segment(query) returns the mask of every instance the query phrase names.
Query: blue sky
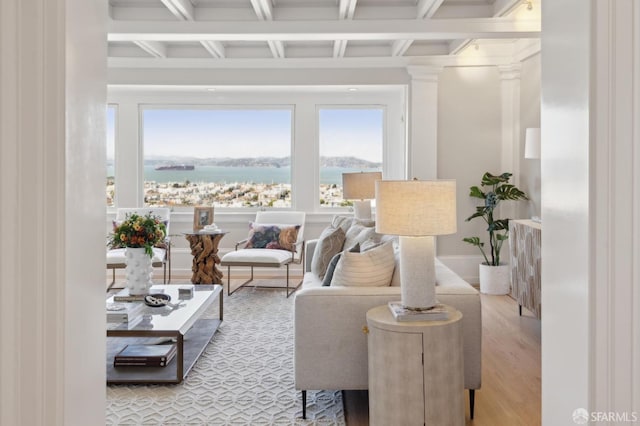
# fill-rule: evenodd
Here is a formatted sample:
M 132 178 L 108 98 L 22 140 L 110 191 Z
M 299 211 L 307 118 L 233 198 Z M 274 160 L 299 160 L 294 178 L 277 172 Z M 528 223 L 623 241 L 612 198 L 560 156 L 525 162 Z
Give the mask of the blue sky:
M 143 132 L 145 156 L 234 157 L 272 156 L 277 157 L 289 156 L 292 137 L 292 110 L 263 109 L 259 110 L 236 109 L 226 110 L 188 110 L 146 109 L 143 113 Z M 320 156 L 351 156 L 377 162 L 382 162 L 383 116 L 383 109 L 321 109 L 320 114 Z M 107 157 L 112 158 L 114 139 L 115 108 L 109 108 L 107 116 L 108 127 L 107 142 Z

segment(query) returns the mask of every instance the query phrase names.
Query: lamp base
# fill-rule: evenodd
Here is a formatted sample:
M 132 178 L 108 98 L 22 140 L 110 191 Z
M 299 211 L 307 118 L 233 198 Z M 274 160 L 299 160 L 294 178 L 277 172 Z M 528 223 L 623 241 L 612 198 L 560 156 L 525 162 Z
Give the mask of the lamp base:
M 353 200 L 354 210 L 354 215 L 356 219 L 363 220 L 371 220 L 372 216 L 371 201 L 369 200 Z
M 434 238 L 433 236 L 416 237 L 404 236 L 399 236 L 400 258 L 401 302 L 405 308 L 413 310 L 426 310 L 436 305 L 435 288 Z

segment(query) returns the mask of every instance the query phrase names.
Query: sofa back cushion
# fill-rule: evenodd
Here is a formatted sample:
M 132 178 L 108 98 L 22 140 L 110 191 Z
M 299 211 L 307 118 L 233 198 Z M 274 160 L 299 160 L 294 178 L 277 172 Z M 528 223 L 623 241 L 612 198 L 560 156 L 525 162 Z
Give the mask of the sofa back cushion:
M 338 261 L 331 282 L 331 286 L 389 286 L 394 271 L 395 263 L 394 252 L 392 242 L 388 242 L 370 250 L 362 252 L 353 252 L 345 250 Z
M 319 238 L 312 257 L 311 266 L 311 272 L 315 274 L 320 278 L 324 277 L 327 268 L 332 258 L 338 253 L 342 251 L 345 239 L 345 234 L 342 228 L 329 226 L 323 230 Z

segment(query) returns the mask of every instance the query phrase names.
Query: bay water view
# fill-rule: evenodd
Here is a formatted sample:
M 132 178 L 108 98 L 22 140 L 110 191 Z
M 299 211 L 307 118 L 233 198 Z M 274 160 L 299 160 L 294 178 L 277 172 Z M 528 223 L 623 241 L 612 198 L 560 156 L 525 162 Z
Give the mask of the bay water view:
M 200 165 L 195 166 L 193 170 L 157 170 L 157 164 L 144 164 L 144 182 L 145 204 L 152 205 L 186 206 L 201 205 L 213 205 L 217 207 L 251 207 L 256 206 L 291 207 L 291 170 L 290 166 L 274 167 L 243 167 Z M 339 167 L 320 167 L 320 203 L 326 206 L 338 206 L 351 203 L 343 201 L 342 192 L 342 173 L 363 171 L 363 168 Z M 107 178 L 107 203 L 112 205 L 114 194 L 114 180 Z M 107 175 L 111 177 L 115 175 L 114 166 L 110 163 L 107 167 Z

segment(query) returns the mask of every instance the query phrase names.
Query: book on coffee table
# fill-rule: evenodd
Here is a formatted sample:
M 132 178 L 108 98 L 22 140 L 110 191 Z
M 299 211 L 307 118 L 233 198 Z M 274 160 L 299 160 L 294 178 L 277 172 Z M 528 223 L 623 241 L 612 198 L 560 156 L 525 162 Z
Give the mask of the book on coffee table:
M 133 322 L 140 317 L 145 307 L 144 303 L 138 302 L 107 302 L 106 307 L 107 322 L 115 322 L 119 323 L 124 322 Z
M 388 302 L 389 309 L 397 321 L 431 321 L 448 320 L 448 313 L 445 305 L 438 303 L 432 308 L 425 310 L 412 310 L 403 306 L 401 302 Z
M 126 346 L 114 356 L 114 366 L 151 366 L 162 367 L 167 365 L 175 356 L 177 352 L 177 348 L 176 344 L 131 344 Z

